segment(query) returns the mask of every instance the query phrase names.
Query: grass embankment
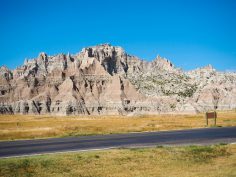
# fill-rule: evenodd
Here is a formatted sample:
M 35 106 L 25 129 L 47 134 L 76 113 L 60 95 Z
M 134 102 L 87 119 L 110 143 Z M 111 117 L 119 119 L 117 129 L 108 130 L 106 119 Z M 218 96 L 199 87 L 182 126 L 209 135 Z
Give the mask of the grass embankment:
M 109 177 L 161 177 L 223 177 L 231 177 L 236 176 L 236 145 L 218 145 L 214 146 L 198 146 L 176 147 L 161 147 L 137 149 L 118 149 L 106 151 L 100 151 L 73 153 L 56 154 L 17 158 L 4 159 L 0 159 L 0 176 L 9 177 L 25 177 L 23 176 L 46 177 L 54 176 L 61 177 Z
M 4 115 L 0 115 L 0 140 L 30 139 L 35 138 L 53 137 L 70 136 L 86 135 L 119 133 L 134 132 L 151 131 L 172 130 L 205 127 L 205 120 L 202 113 L 197 115 L 164 115 L 142 116 L 124 117 L 126 116 L 74 116 L 64 117 L 48 116 Z M 236 112 L 230 111 L 232 112 L 218 112 L 217 126 L 236 126 Z

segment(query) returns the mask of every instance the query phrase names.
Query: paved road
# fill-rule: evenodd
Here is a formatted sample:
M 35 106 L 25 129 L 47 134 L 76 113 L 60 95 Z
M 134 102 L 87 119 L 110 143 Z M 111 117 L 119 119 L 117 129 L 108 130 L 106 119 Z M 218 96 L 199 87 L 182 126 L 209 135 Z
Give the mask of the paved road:
M 207 144 L 228 143 L 232 143 L 236 142 L 236 127 L 229 127 L 225 128 L 208 128 L 185 130 L 156 132 L 135 133 L 106 135 L 88 136 L 74 137 L 58 138 L 42 139 L 34 140 L 24 140 L 4 142 L 0 142 L 0 156 L 1 158 L 5 157 L 20 156 L 48 153 L 60 152 L 73 151 L 77 151 L 97 149 L 113 148 L 126 147 L 141 147 L 145 146 L 168 145 L 178 145 L 199 144 L 203 145 Z

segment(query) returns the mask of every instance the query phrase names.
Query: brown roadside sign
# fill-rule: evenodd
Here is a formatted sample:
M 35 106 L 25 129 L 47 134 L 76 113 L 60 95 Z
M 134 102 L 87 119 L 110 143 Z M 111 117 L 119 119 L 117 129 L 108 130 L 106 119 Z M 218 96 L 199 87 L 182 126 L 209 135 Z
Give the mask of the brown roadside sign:
M 206 114 L 207 118 L 217 118 L 217 113 L 215 112 L 207 112 Z
M 206 120 L 206 125 L 208 125 L 208 119 L 214 119 L 214 123 L 216 126 L 216 122 L 217 114 L 214 110 L 213 112 L 206 112 L 205 116 Z

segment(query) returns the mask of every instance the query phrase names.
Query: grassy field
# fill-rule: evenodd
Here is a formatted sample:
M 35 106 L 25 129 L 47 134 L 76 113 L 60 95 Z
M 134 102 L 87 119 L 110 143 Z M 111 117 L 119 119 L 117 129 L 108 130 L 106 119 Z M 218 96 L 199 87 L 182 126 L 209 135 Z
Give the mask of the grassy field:
M 28 139 L 37 138 L 51 137 L 74 136 L 85 135 L 118 133 L 135 132 L 150 131 L 173 130 L 191 128 L 205 127 L 206 123 L 202 113 L 197 115 L 164 115 L 142 116 L 124 117 L 126 116 L 76 116 L 63 117 L 47 116 L 41 116 L 19 115 L 0 115 L 0 140 Z M 236 114 L 235 110 L 230 112 L 218 112 L 217 126 L 236 126 Z M 213 120 L 209 122 L 213 125 Z
M 216 145 L 214 146 L 197 146 L 175 147 L 161 147 L 137 149 L 117 149 L 106 151 L 100 151 L 69 153 L 45 155 L 18 158 L 0 159 L 0 176 L 5 177 L 48 177 L 52 176 L 63 177 L 139 177 L 236 177 L 236 145 Z
M 123 116 L 74 116 L 64 117 L 46 116 L 6 115 L 0 115 L 0 140 L 28 139 L 52 137 L 73 136 L 85 135 L 102 134 L 121 133 L 132 132 L 153 131 L 172 130 L 205 127 L 205 120 L 202 113 L 197 115 L 164 115 L 142 116 L 125 117 Z M 236 114 L 235 110 L 230 112 L 218 112 L 217 126 L 236 126 Z M 213 125 L 213 120 L 209 122 Z

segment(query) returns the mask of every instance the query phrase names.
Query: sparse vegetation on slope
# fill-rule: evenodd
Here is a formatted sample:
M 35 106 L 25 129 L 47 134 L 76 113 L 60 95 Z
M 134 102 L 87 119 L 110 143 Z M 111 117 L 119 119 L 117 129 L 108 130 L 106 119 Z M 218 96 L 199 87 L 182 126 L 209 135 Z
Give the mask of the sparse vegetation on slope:
M 27 114 L 44 115 L 48 114 L 57 115 L 115 115 L 119 114 L 123 115 L 136 114 L 155 114 L 172 112 L 179 113 L 195 113 L 204 112 L 212 109 L 223 110 L 230 110 L 235 108 L 236 102 L 236 73 L 225 72 L 225 73 L 215 70 L 211 65 L 186 72 L 174 66 L 168 59 L 157 56 L 153 61 L 149 62 L 128 54 L 120 47 L 107 44 L 99 45 L 85 48 L 77 54 L 73 55 L 57 54 L 59 55 L 50 56 L 45 53 L 40 53 L 38 57 L 30 60 L 26 60 L 23 65 L 14 70 L 7 69 L 6 67 L 0 67 L 0 114 Z

